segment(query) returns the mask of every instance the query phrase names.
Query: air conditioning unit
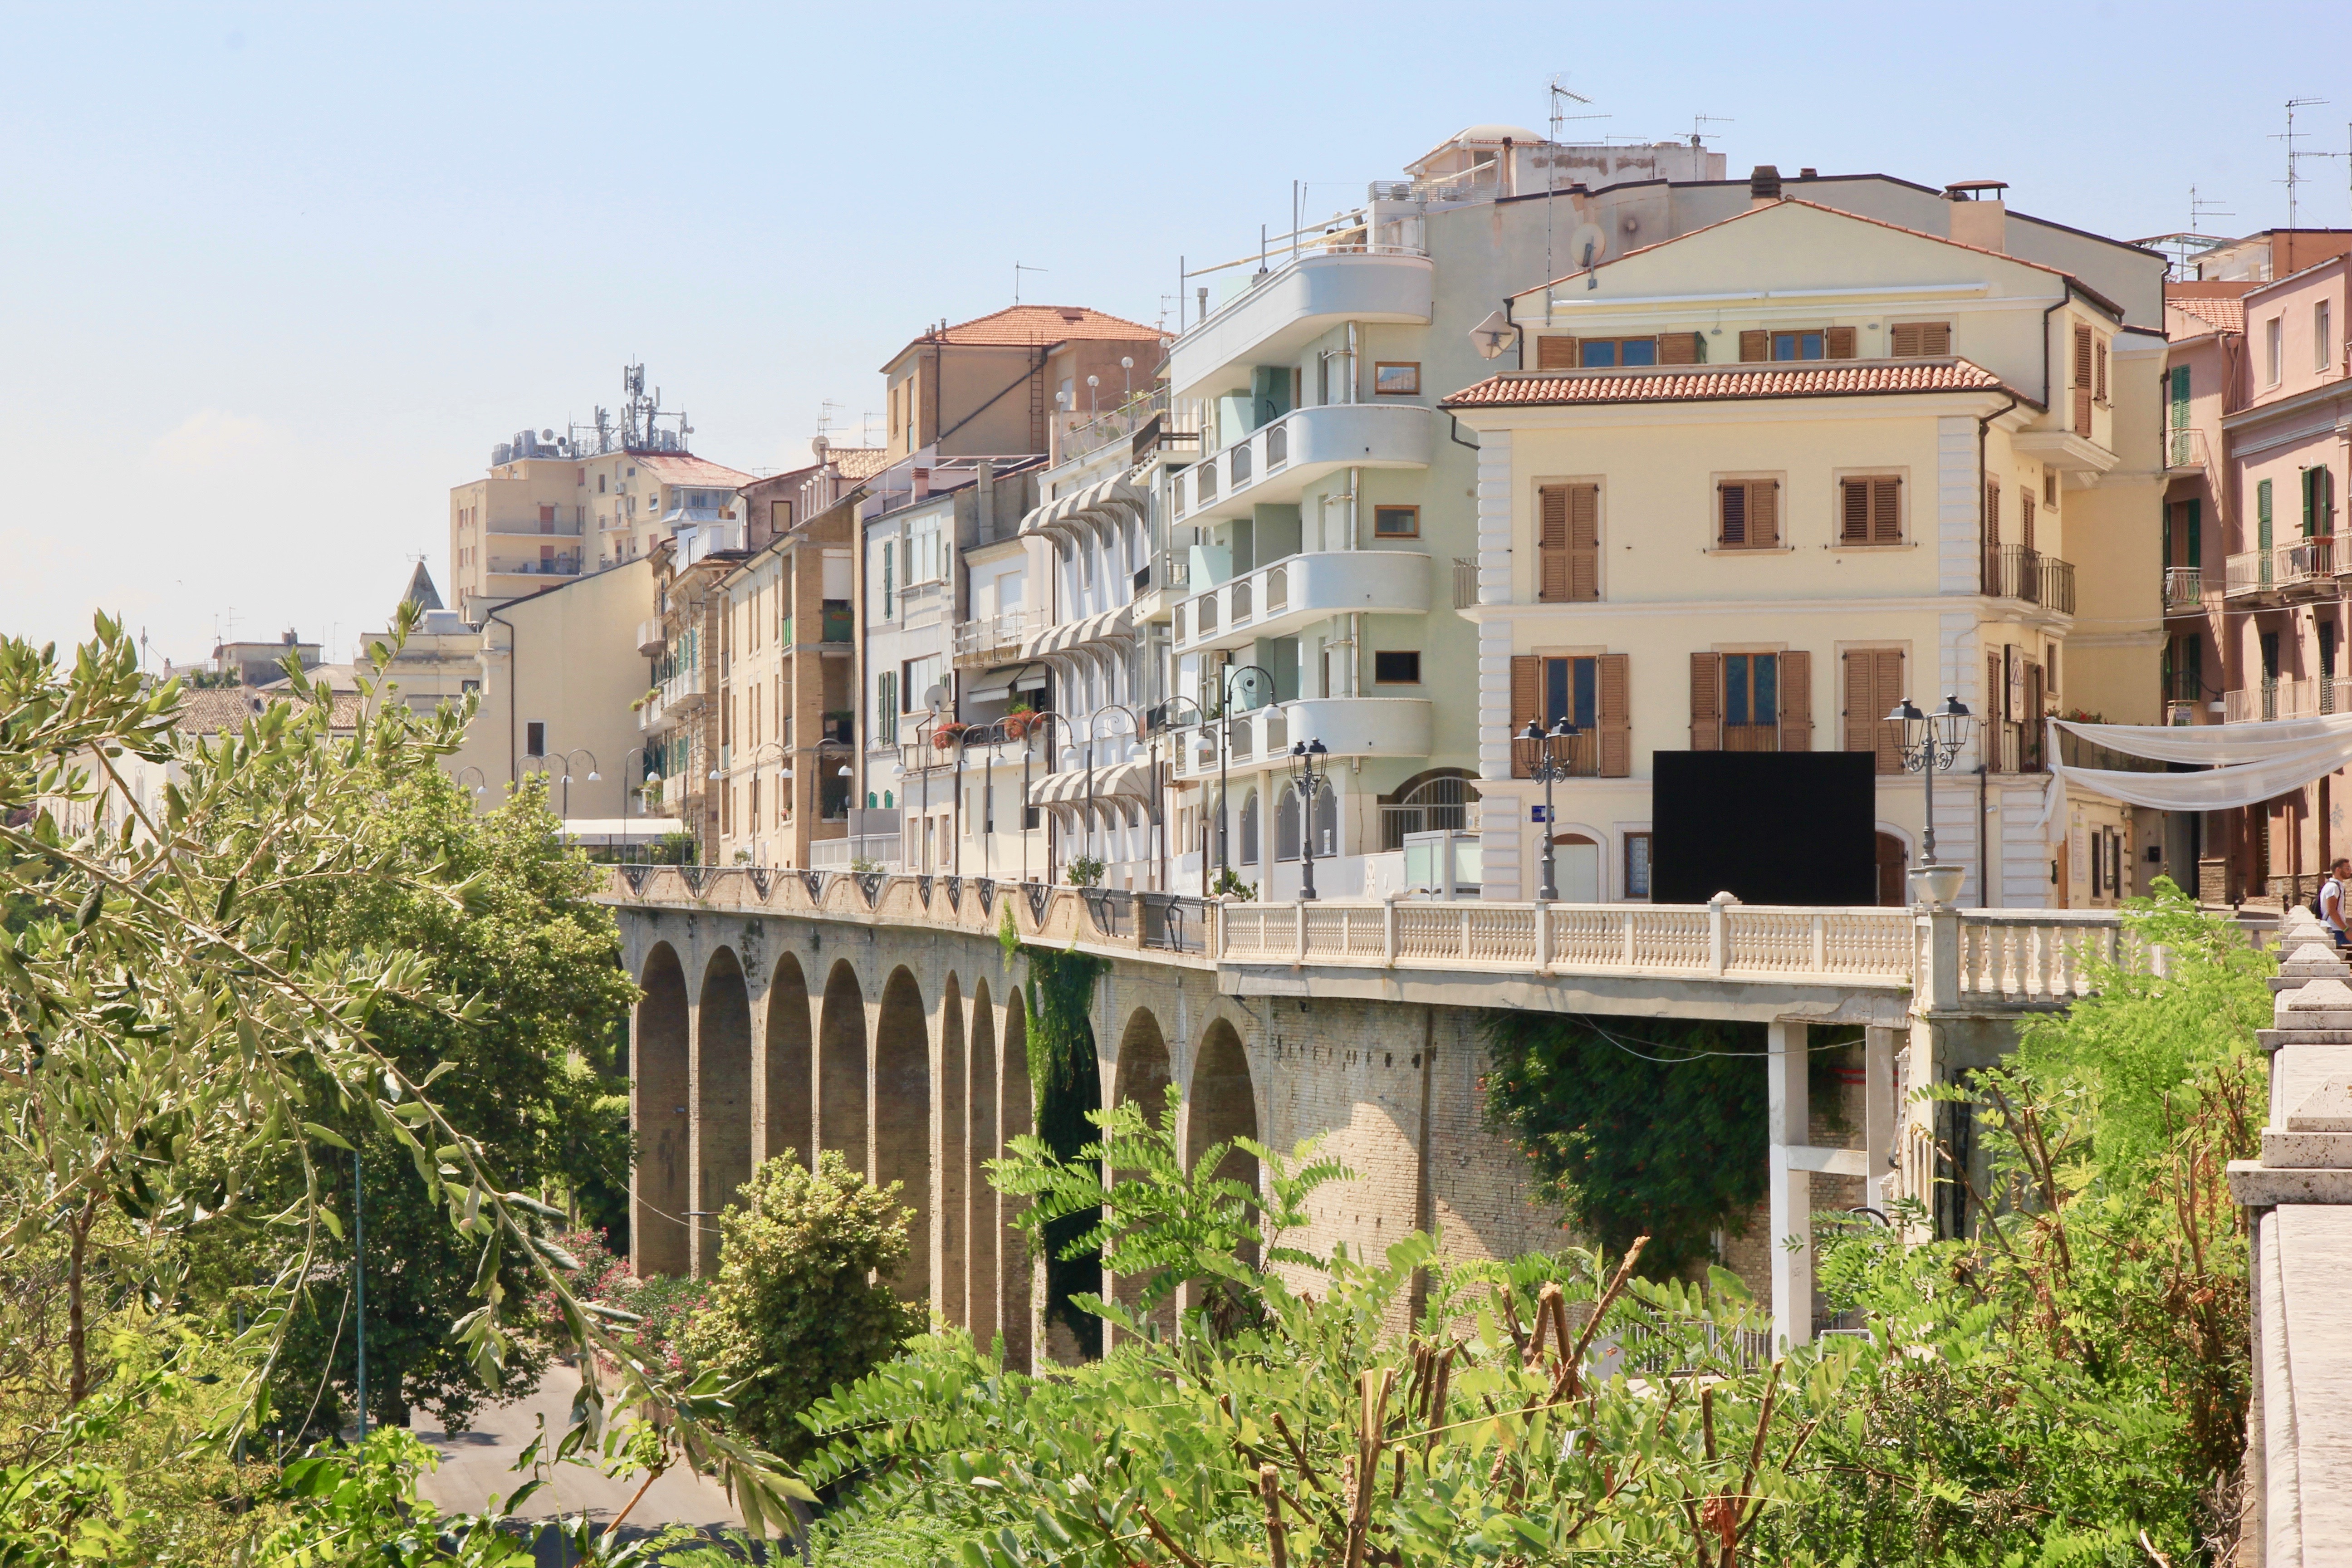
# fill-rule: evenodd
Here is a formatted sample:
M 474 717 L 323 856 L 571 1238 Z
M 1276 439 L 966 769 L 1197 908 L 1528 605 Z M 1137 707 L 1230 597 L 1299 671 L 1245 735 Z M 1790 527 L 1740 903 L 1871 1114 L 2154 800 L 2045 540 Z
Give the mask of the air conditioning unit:
M 1413 200 L 1412 183 L 1409 180 L 1372 181 L 1369 187 L 1369 199 L 1375 202 L 1388 201 L 1402 202 Z

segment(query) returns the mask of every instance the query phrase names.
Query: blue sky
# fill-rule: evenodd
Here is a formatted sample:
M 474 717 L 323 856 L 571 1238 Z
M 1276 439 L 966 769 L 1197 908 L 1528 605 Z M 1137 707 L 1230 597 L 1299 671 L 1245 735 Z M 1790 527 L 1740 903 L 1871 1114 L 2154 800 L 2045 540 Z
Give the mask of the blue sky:
M 478 475 L 497 440 L 617 402 L 620 366 L 634 358 L 693 419 L 703 455 L 755 471 L 799 462 L 828 397 L 849 432 L 879 404 L 878 365 L 929 320 L 970 318 L 1010 302 L 1014 262 L 1049 268 L 1024 294 L 1156 321 L 1176 287 L 1177 258 L 1238 256 L 1287 219 L 1294 178 L 1329 211 L 1466 122 L 1543 123 L 1551 76 L 1595 100 L 1589 134 L 1686 137 L 1696 113 L 1736 174 L 1761 162 L 1944 181 L 2005 178 L 2017 208 L 2126 238 L 2186 226 L 2190 184 L 2234 211 L 2207 226 L 2243 232 L 2284 221 L 2284 100 L 2315 95 L 2306 149 L 2344 151 L 2352 90 L 2334 67 L 2341 9 L 2315 4 L 1625 6 L 1357 4 L 1056 5 L 0 5 L 15 68 L 0 112 L 0 454 L 19 488 L 5 514 L 0 630 L 70 641 L 106 606 L 149 632 L 159 656 L 202 657 L 218 628 L 337 640 L 379 627 L 416 553 L 446 582 L 447 487 Z M 2346 159 L 2306 161 L 2303 221 L 2348 225 Z

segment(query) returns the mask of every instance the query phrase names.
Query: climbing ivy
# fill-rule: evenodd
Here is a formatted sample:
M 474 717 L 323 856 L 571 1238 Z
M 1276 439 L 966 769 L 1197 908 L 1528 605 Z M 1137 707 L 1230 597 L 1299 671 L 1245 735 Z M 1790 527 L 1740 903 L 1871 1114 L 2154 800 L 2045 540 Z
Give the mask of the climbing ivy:
M 1714 1232 L 1739 1233 L 1766 1188 L 1767 1141 L 1764 1026 L 1708 1020 L 1628 1019 L 1497 1011 L 1484 1025 L 1492 1064 L 1486 1086 L 1488 1123 L 1517 1142 L 1532 1161 L 1543 1196 L 1562 1205 L 1566 1221 L 1588 1238 L 1619 1253 L 1642 1234 L 1651 1238 L 1642 1256 L 1643 1271 L 1659 1279 L 1686 1272 L 1710 1257 Z
M 1096 1133 L 1086 1117 L 1103 1103 L 1090 1012 L 1096 982 L 1108 966 L 1107 961 L 1089 954 L 1023 944 L 1017 950 L 1027 961 L 1028 1011 L 1026 1058 L 1033 1089 L 1035 1135 L 1055 1156 L 1073 1159 Z M 1087 1356 L 1100 1354 L 1101 1320 L 1076 1306 L 1074 1296 L 1099 1293 L 1103 1286 L 1099 1249 L 1087 1249 L 1066 1259 L 1062 1254 L 1100 1222 L 1099 1209 L 1074 1212 L 1045 1226 L 1046 1269 L 1045 1318 L 1064 1321 Z

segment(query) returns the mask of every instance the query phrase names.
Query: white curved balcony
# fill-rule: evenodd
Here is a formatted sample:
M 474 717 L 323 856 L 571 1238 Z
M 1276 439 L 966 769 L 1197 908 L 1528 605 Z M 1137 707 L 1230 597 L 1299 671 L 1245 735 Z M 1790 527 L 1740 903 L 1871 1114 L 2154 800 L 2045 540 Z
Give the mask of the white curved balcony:
M 1224 762 L 1230 771 L 1280 763 L 1295 742 L 1319 740 L 1332 757 L 1427 758 L 1432 745 L 1433 703 L 1428 699 L 1344 697 L 1296 700 L 1233 714 Z M 1195 779 L 1217 774 L 1228 727 L 1213 720 L 1203 727 L 1183 731 L 1176 758 L 1179 775 Z
M 1246 516 L 1256 504 L 1298 502 L 1307 486 L 1341 468 L 1426 468 L 1432 461 L 1435 414 L 1415 405 L 1328 405 L 1297 409 L 1262 426 L 1176 476 L 1171 485 L 1178 517 L 1200 524 L 1222 516 Z
M 1303 626 L 1348 613 L 1423 614 L 1431 608 L 1430 558 L 1416 551 L 1381 549 L 1299 554 L 1269 563 L 1177 604 L 1171 625 L 1177 652 L 1189 653 L 1243 647 L 1259 637 L 1278 636 Z
M 1402 247 L 1354 247 L 1311 252 L 1271 272 L 1182 335 L 1170 352 L 1169 380 L 1175 398 L 1215 396 L 1235 384 L 1247 385 L 1252 365 L 1292 359 L 1312 340 L 1346 321 L 1426 325 L 1433 316 L 1433 265 L 1422 250 Z

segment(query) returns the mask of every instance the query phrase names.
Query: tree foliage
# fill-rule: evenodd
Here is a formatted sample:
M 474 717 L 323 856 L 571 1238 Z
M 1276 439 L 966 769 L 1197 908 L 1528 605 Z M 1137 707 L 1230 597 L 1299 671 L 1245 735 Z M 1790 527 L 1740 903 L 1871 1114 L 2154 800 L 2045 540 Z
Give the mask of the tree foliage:
M 688 1364 L 715 1370 L 727 1381 L 741 1427 L 769 1451 L 793 1459 L 807 1452 L 811 1437 L 797 1417 L 817 1397 L 866 1374 L 925 1326 L 923 1305 L 899 1300 L 890 1285 L 909 1257 L 908 1212 L 897 1199 L 898 1183 L 882 1189 L 848 1167 L 839 1151 L 825 1150 L 812 1173 L 791 1151 L 763 1163 L 742 1190 L 743 1201 L 720 1214 L 720 1268 L 706 1305 L 687 1321 L 680 1347 Z

